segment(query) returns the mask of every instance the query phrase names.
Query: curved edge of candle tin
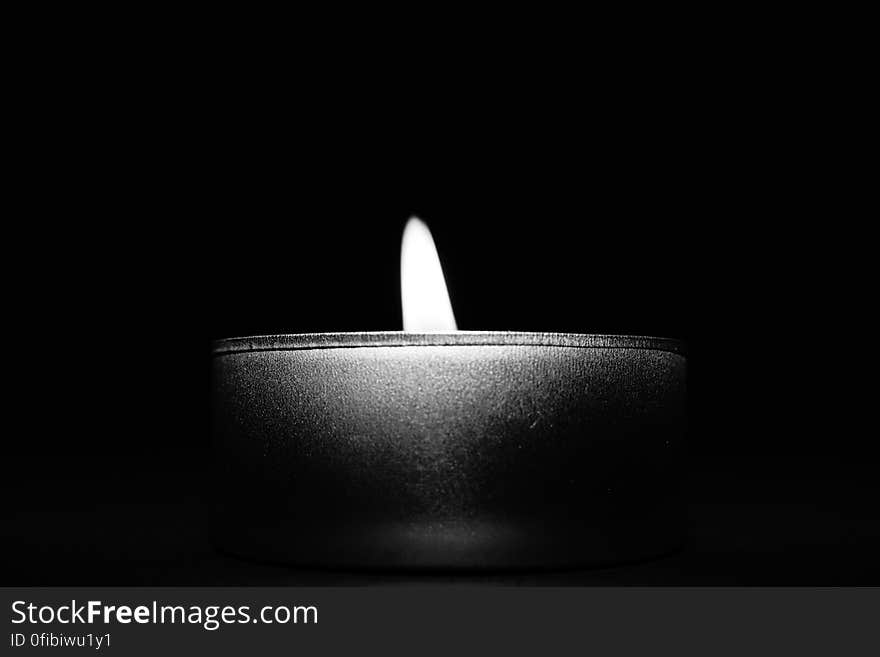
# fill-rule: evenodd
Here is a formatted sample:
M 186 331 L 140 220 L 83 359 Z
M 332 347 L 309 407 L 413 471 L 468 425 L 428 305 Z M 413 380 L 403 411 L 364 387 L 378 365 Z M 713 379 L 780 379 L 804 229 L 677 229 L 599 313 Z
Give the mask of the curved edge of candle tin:
M 385 332 L 283 334 L 228 338 L 213 341 L 212 352 L 214 356 L 248 352 L 348 348 L 432 346 L 540 346 L 599 349 L 639 349 L 670 352 L 686 356 L 686 344 L 682 341 L 670 338 L 642 336 L 535 332 L 468 331 L 435 333 Z

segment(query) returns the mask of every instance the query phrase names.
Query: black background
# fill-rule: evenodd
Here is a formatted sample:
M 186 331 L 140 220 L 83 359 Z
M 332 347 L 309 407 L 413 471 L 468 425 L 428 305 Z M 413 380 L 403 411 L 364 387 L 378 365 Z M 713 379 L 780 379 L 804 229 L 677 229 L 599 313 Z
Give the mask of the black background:
M 402 226 L 411 214 L 425 219 L 435 235 L 460 328 L 639 334 L 682 338 L 689 344 L 691 542 L 682 554 L 653 565 L 554 576 L 554 583 L 878 584 L 875 454 L 845 408 L 859 403 L 861 383 L 835 367 L 853 356 L 833 324 L 846 319 L 843 293 L 831 283 L 834 228 L 815 229 L 821 208 L 816 187 L 801 174 L 812 145 L 801 140 L 801 118 L 779 99 L 779 87 L 757 80 L 735 94 L 722 64 L 701 69 L 667 68 L 642 60 L 585 76 L 546 71 L 525 88 L 516 74 L 499 72 L 443 87 L 403 85 L 380 91 L 370 83 L 328 78 L 305 94 L 266 85 L 250 91 L 248 75 L 233 95 L 220 84 L 208 91 L 194 77 L 154 84 L 161 94 L 122 84 L 104 104 L 91 102 L 95 88 L 56 81 L 65 112 L 46 104 L 33 107 L 40 130 L 19 169 L 26 198 L 5 251 L 17 264 L 8 285 L 15 312 L 8 355 L 25 363 L 15 380 L 6 438 L 5 584 L 184 584 L 360 581 L 357 574 L 311 573 L 243 564 L 214 554 L 206 540 L 210 342 L 214 338 L 263 333 L 400 329 L 399 250 Z M 521 574 L 516 581 L 547 581 Z

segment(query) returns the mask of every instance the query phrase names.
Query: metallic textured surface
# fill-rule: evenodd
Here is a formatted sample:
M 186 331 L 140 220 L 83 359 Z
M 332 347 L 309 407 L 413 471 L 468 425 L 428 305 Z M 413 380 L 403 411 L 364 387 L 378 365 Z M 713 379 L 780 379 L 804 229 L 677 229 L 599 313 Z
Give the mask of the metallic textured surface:
M 681 342 L 655 338 L 529 333 L 461 333 L 447 334 L 338 334 L 239 338 L 216 343 L 214 361 L 214 429 L 216 446 L 218 509 L 214 533 L 221 548 L 242 556 L 304 564 L 373 567 L 454 568 L 564 567 L 642 558 L 674 549 L 681 540 L 683 520 L 679 486 L 685 417 L 685 357 Z
M 668 351 L 685 355 L 685 345 L 680 341 L 667 338 L 636 336 L 601 335 L 559 333 L 469 331 L 458 331 L 451 333 L 366 332 L 362 333 L 328 333 L 285 335 L 269 335 L 223 339 L 215 342 L 213 351 L 214 355 L 248 351 L 293 350 L 324 348 L 383 346 L 500 345 L 614 348 L 626 347 Z

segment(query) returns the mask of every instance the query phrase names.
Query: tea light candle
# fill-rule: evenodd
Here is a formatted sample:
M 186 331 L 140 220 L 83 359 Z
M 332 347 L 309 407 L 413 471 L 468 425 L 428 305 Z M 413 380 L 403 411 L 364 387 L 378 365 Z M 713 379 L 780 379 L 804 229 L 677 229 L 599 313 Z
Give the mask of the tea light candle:
M 680 489 L 685 413 L 685 351 L 680 341 L 662 338 L 548 333 L 457 331 L 436 251 L 426 226 L 414 219 L 405 230 L 401 268 L 405 332 L 279 335 L 227 339 L 215 342 L 213 396 L 218 502 L 213 532 L 219 548 L 239 556 L 306 565 L 407 568 L 559 568 L 611 563 L 661 554 L 676 549 L 683 537 L 683 512 Z

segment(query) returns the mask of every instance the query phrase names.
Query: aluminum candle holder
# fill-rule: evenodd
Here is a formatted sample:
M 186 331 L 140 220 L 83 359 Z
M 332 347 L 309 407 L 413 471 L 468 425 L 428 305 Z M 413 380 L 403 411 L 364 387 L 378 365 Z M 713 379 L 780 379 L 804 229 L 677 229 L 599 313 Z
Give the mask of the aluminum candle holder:
M 685 351 L 681 342 L 661 338 L 543 333 L 457 332 L 424 334 L 389 332 L 266 336 L 221 340 L 214 345 L 214 429 L 219 500 L 214 537 L 222 550 L 245 557 L 304 565 L 395 568 L 556 568 L 603 564 L 658 555 L 679 547 L 684 531 L 680 491 L 685 421 Z

